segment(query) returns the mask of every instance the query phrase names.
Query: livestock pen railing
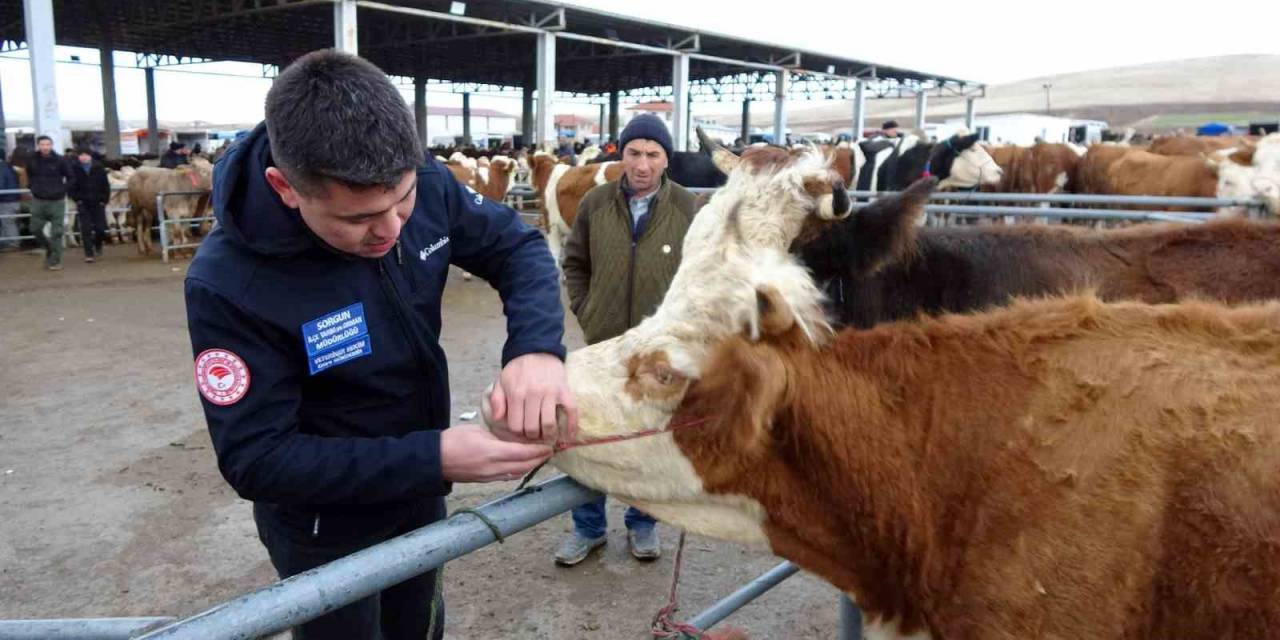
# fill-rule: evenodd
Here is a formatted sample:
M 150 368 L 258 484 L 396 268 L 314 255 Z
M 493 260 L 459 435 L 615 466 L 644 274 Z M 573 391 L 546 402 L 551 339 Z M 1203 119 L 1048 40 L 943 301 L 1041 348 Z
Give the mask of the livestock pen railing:
M 41 620 L 0 620 L 0 640 L 203 640 L 260 638 L 308 621 L 415 576 L 420 575 L 597 498 L 599 494 L 564 476 L 559 476 L 480 506 L 456 513 L 446 519 L 244 595 L 187 618 L 113 618 Z M 797 567 L 785 561 L 688 621 L 705 630 L 797 572 Z M 842 598 L 840 640 L 855 640 L 861 637 L 861 617 L 848 598 Z
M 211 214 L 199 217 L 171 219 L 165 215 L 165 198 L 177 196 L 209 195 L 208 191 L 191 190 L 187 191 L 160 192 L 156 196 L 156 222 L 149 230 L 158 232 L 160 240 L 160 252 L 163 261 L 167 263 L 172 252 L 178 249 L 192 249 L 198 247 L 199 243 L 173 244 L 171 227 L 182 224 L 214 222 L 214 218 Z M 6 235 L 0 230 L 0 246 L 7 243 L 36 239 L 33 233 Z M 64 236 L 83 243 L 77 224 L 63 230 Z M 0 220 L 9 220 L 30 219 L 31 213 L 18 213 L 0 214 Z M 29 189 L 0 189 L 0 196 L 13 195 L 30 195 Z M 127 233 L 139 233 L 133 226 L 120 226 L 117 231 L 123 237 Z M 79 215 L 73 201 L 68 200 L 67 215 Z M 129 207 L 107 207 L 109 213 L 120 213 L 129 211 Z M 112 193 L 128 190 L 124 187 L 112 187 Z M 213 211 L 211 205 L 207 211 Z
M 1225 207 L 1241 207 L 1254 218 L 1269 217 L 1267 203 L 1260 199 L 1243 199 L 1153 196 L 1123 196 L 1088 194 L 1037 194 L 954 191 L 939 191 L 931 193 L 925 208 L 927 225 L 945 226 L 956 223 L 956 218 L 1030 218 L 1048 221 L 1066 220 L 1154 222 L 1202 222 L 1215 217 L 1214 209 Z M 854 200 L 855 209 L 865 206 L 877 198 L 896 195 L 900 192 L 880 191 L 849 191 L 848 195 Z M 699 194 L 715 193 L 716 188 L 690 188 L 691 193 Z M 1206 210 L 1202 211 L 1173 211 L 1174 207 Z M 1149 207 L 1163 207 L 1155 210 L 1144 210 Z
M 0 226 L 0 245 L 9 243 L 35 239 L 35 235 L 29 234 L 4 235 L 4 226 Z M 73 224 L 64 229 L 64 237 L 77 242 L 83 243 L 77 224 Z M 30 189 L 0 189 L 0 196 L 21 196 L 30 195 Z M 0 214 L 0 220 L 10 220 L 29 219 L 32 214 L 19 212 L 18 213 Z M 74 201 L 68 200 L 66 216 L 74 215 L 78 218 L 79 213 Z M 107 207 L 106 212 L 111 213 L 122 213 L 128 211 L 128 207 Z M 132 227 L 118 227 L 118 233 L 133 232 Z M 127 187 L 111 187 L 112 193 L 127 191 Z M 113 231 L 108 228 L 108 236 Z
M 212 213 L 212 203 L 210 202 L 206 208 L 206 215 L 195 217 L 170 219 L 166 218 L 165 199 L 176 196 L 202 196 L 209 195 L 210 191 L 196 190 L 186 190 L 182 191 L 160 192 L 156 194 L 156 208 L 157 226 L 159 230 L 161 259 L 167 264 L 171 252 L 180 249 L 194 249 L 199 247 L 199 242 L 180 244 L 173 244 L 169 226 L 186 225 L 209 222 L 211 226 L 217 221 Z

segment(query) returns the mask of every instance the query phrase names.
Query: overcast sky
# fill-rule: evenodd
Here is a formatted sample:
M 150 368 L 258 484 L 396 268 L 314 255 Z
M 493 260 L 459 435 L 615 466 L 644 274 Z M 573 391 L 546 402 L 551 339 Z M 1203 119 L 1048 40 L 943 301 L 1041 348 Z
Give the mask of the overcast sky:
M 720 0 L 572 0 L 573 4 L 687 27 L 994 84 L 1044 75 L 1176 59 L 1247 53 L 1280 54 L 1280 40 L 1247 25 L 1280 24 L 1280 3 L 1260 0 L 1219 0 L 1209 5 L 1180 5 L 1146 0 L 1078 0 L 1050 3 L 1021 0 L 973 0 L 966 2 L 923 0 L 899 3 L 873 3 L 866 14 L 859 11 L 866 3 L 851 1 L 790 0 L 767 11 L 742 9 L 744 2 Z M 269 86 L 256 64 L 220 63 L 157 71 L 158 114 L 165 121 L 254 122 L 262 118 L 262 101 Z M 57 71 L 60 111 L 67 120 L 101 120 L 102 112 L 97 52 L 59 47 Z M 11 120 L 30 120 L 32 107 L 28 61 L 19 53 L 0 56 L 0 79 L 5 113 Z M 129 68 L 133 55 L 118 53 L 116 79 L 120 118 L 130 120 L 145 119 L 143 71 Z M 472 105 L 519 113 L 519 98 L 476 97 Z M 457 95 L 439 93 L 428 96 L 432 105 L 461 106 Z M 557 102 L 557 112 L 595 113 L 594 107 Z M 735 111 L 739 106 L 697 104 L 694 113 Z M 240 78 L 189 73 L 183 70 L 222 72 L 247 76 Z M 83 64 L 69 63 L 75 54 Z

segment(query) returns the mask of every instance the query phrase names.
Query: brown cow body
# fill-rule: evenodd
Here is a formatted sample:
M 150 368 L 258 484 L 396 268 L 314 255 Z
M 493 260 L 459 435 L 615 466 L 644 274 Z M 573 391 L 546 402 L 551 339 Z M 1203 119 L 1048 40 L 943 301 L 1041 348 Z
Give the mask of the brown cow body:
M 981 316 L 952 316 L 843 332 L 830 347 L 816 348 L 792 329 L 756 344 L 735 337 L 720 345 L 671 422 L 709 421 L 673 434 L 675 443 L 713 497 L 758 503 L 772 550 L 852 594 L 870 617 L 904 635 L 923 631 L 935 639 L 1091 638 L 1263 639 L 1280 637 L 1280 394 L 1280 304 L 1232 309 L 1203 303 L 1164 307 L 1103 303 L 1084 297 L 1028 302 Z M 775 299 L 763 307 L 760 327 L 787 327 L 767 317 L 787 307 Z
M 1198 298 L 1240 302 L 1280 299 L 1280 223 L 1219 219 L 1205 224 L 1152 224 L 1105 231 L 1061 226 L 966 227 L 922 228 L 914 225 L 913 209 L 864 210 L 797 250 L 818 281 L 836 281 L 831 288 L 840 323 L 863 327 L 928 313 L 976 311 L 1008 303 L 1015 296 L 1058 295 L 1092 290 L 1106 300 L 1134 299 L 1155 304 Z
M 1161 155 L 1142 150 L 1110 145 L 1093 145 L 1081 162 L 1077 173 L 1079 193 L 1133 196 L 1217 197 L 1219 182 L 1217 172 L 1211 162 L 1199 157 Z M 1191 210 L 1185 207 L 1162 206 L 1136 208 L 1176 210 Z
M 173 169 L 166 169 L 155 167 L 140 167 L 127 181 L 131 211 L 138 243 L 138 252 L 145 255 L 151 252 L 152 243 L 150 230 L 157 222 L 156 195 L 163 192 L 210 191 L 213 167 L 207 160 L 197 159 L 190 164 Z M 200 195 L 167 196 L 164 201 L 166 220 L 184 220 L 203 216 L 207 207 L 208 193 Z M 175 244 L 187 244 L 189 240 L 189 223 L 168 225 L 164 232 L 173 235 Z M 208 228 L 207 224 L 202 223 L 201 228 Z
M 1151 153 L 1172 156 L 1200 156 L 1230 148 L 1241 148 L 1255 144 L 1258 138 L 1247 136 L 1224 136 L 1218 137 L 1196 136 L 1168 136 L 1155 139 L 1147 149 Z
M 1031 147 L 1009 146 L 992 147 L 987 150 L 1003 171 L 1001 182 L 983 189 L 1003 193 L 1058 193 L 1074 189 L 1074 178 L 1082 157 L 1066 144 L 1039 143 Z

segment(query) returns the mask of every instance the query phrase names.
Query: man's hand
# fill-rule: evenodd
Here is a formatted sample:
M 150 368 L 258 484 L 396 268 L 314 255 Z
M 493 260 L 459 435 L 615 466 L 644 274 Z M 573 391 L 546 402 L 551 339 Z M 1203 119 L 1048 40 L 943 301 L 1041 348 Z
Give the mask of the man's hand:
M 567 419 L 567 433 L 576 432 L 578 418 L 576 401 L 569 390 L 564 365 L 558 358 L 549 354 L 526 354 L 510 361 L 502 371 L 490 399 L 494 422 L 505 424 L 513 435 L 532 441 L 551 441 L 555 439 L 557 423 L 557 406 L 564 408 Z
M 552 449 L 544 444 L 528 444 L 502 441 L 486 428 L 479 425 L 468 424 L 451 427 L 441 433 L 441 457 L 442 473 L 445 479 L 454 482 L 485 482 L 518 479 L 552 456 Z

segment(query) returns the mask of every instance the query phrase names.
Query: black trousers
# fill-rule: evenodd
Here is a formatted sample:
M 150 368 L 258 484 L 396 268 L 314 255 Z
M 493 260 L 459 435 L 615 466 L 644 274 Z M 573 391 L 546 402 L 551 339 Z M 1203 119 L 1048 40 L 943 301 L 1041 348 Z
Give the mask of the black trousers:
M 84 202 L 77 202 L 77 214 L 76 218 L 82 246 L 86 257 L 93 257 L 101 254 L 104 241 L 107 235 L 107 225 L 105 209 L 105 204 L 96 204 Z
M 365 515 L 322 515 L 261 503 L 254 503 L 254 517 L 260 539 L 266 547 L 273 565 L 282 579 L 316 567 L 444 518 L 446 511 L 444 498 L 433 498 L 410 507 Z M 405 581 L 293 629 L 293 639 L 300 640 L 438 640 L 443 639 L 444 607 L 442 595 L 436 591 L 437 570 Z

